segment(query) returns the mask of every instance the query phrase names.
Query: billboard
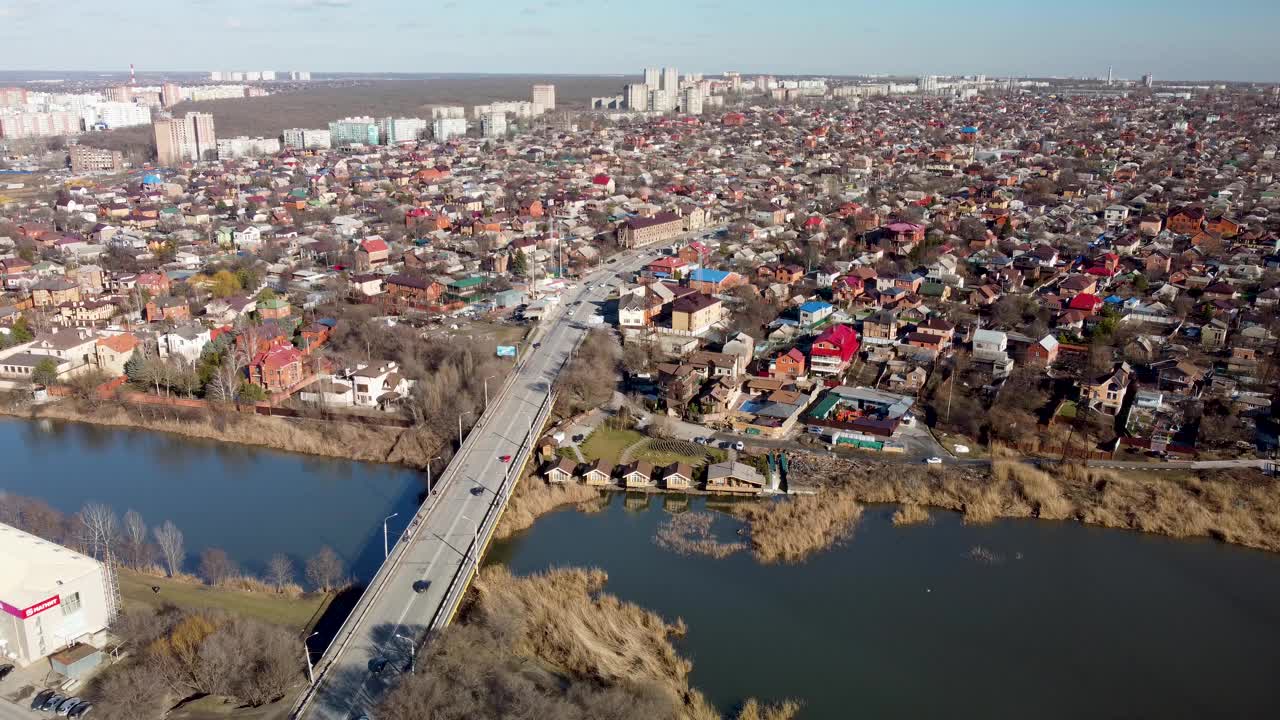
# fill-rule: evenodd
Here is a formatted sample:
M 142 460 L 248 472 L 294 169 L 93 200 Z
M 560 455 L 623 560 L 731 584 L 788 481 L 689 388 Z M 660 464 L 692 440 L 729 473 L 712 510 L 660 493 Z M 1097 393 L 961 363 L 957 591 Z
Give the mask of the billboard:
M 496 353 L 497 357 L 516 357 L 517 353 L 517 346 L 505 346 L 499 345 L 496 349 Z
M 0 600 L 0 609 L 11 615 L 20 619 L 27 619 L 47 610 L 60 605 L 60 596 L 56 595 L 25 608 L 17 608 Z

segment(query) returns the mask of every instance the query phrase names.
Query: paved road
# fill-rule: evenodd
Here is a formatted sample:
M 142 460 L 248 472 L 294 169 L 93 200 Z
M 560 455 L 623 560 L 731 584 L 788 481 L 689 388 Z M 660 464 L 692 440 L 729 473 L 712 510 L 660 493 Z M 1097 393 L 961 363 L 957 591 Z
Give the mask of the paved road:
M 309 720 L 348 720 L 370 710 L 399 673 L 406 672 L 412 646 L 420 643 L 460 570 L 476 561 L 469 549 L 511 464 L 500 458 L 517 454 L 567 357 L 588 329 L 587 321 L 615 283 L 606 283 L 615 273 L 637 267 L 640 253 L 629 253 L 596 272 L 562 297 L 562 306 L 546 322 L 539 347 L 529 351 L 506 394 L 494 400 L 495 406 L 486 423 L 472 430 L 461 452 L 449 466 L 448 480 L 435 497 L 421 527 L 415 529 L 399 561 L 372 600 L 350 638 L 319 678 L 314 698 L 302 715 Z M 387 667 L 377 676 L 369 669 L 372 660 L 387 658 Z M 425 590 L 415 593 L 415 583 L 425 583 Z

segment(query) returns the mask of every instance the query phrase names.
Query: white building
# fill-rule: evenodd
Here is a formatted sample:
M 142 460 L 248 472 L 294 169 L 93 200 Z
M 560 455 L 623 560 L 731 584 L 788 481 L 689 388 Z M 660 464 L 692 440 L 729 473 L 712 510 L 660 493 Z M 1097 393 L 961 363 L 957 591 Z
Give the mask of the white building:
M 295 149 L 327 149 L 331 147 L 331 135 L 328 129 L 315 129 L 291 128 L 283 131 L 282 135 L 284 147 Z
M 502 112 L 489 112 L 482 116 L 482 132 L 484 137 L 489 138 L 500 138 L 505 137 L 507 130 L 506 114 Z
M 391 145 L 409 142 L 415 142 L 425 135 L 428 125 L 426 119 L 403 117 L 399 118 L 387 117 L 378 121 L 379 128 L 384 144 Z
M 150 108 L 145 105 L 123 102 L 103 102 L 83 110 L 82 117 L 87 128 L 99 122 L 111 129 L 151 124 L 152 119 Z
M 106 570 L 101 562 L 4 524 L 0 524 L 0 662 L 13 662 L 24 667 L 77 642 L 91 643 L 100 639 L 118 608 L 116 594 L 109 588 Z
M 645 68 L 643 72 L 645 85 L 651 88 L 659 88 L 661 80 L 661 70 L 658 68 Z
M 452 138 L 465 136 L 467 131 L 467 122 L 464 118 L 458 117 L 439 117 L 433 121 L 433 136 L 439 142 L 446 142 Z
M 193 365 L 199 358 L 204 348 L 211 340 L 211 329 L 192 323 L 161 334 L 158 338 L 158 347 L 160 358 L 178 357 Z
M 533 105 L 541 105 L 545 111 L 555 110 L 556 104 L 556 89 L 554 84 L 536 84 L 532 86 L 531 97 Z
M 657 112 L 668 112 L 675 109 L 677 97 L 673 92 L 662 89 L 660 90 L 650 90 L 648 94 L 648 109 Z
M 433 119 L 448 118 L 466 118 L 465 107 L 461 106 L 434 106 L 431 110 Z
M 664 67 L 662 70 L 660 89 L 674 97 L 679 91 L 679 74 L 677 69 L 673 67 Z
M 649 86 L 646 84 L 629 84 L 624 87 L 627 109 L 634 111 L 642 112 L 649 110 Z
M 218 159 L 232 159 L 240 157 L 253 157 L 274 155 L 280 152 L 281 146 L 280 140 L 276 138 L 252 137 L 241 136 L 239 137 L 218 139 L 216 143 Z
M 682 93 L 680 106 L 683 112 L 687 114 L 698 115 L 703 113 L 703 95 L 698 87 L 694 86 L 685 89 Z

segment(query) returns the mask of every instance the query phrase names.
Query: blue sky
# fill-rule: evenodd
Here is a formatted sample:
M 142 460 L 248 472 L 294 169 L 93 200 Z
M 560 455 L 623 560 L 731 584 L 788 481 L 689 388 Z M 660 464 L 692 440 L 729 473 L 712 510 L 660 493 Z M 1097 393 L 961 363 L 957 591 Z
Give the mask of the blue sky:
M 1280 18 L 1279 0 L 1075 0 L 1069 3 L 1038 0 L 796 0 L 283 0 L 0 0 L 0 70 L 121 70 L 131 62 L 151 70 L 255 69 L 338 71 L 577 73 L 636 73 L 645 65 L 675 65 L 683 71 L 860 74 L 1102 75 L 1113 64 L 1117 77 L 1135 78 L 1148 71 L 1160 78 L 1280 81 L 1280 44 L 1270 40 Z

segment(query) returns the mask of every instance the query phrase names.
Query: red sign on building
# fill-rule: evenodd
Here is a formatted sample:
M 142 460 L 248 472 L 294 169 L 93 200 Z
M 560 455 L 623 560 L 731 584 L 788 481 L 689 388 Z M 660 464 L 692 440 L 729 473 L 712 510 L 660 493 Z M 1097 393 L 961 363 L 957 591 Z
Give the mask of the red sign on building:
M 57 606 L 60 605 L 60 596 L 56 595 L 26 608 L 17 608 L 0 600 L 0 608 L 9 614 L 20 619 L 28 619 L 40 613 Z

